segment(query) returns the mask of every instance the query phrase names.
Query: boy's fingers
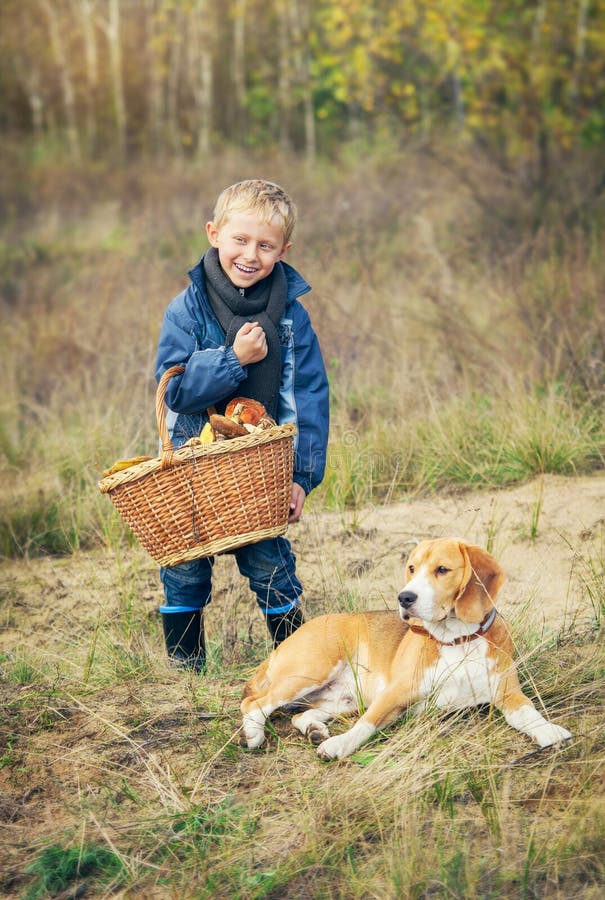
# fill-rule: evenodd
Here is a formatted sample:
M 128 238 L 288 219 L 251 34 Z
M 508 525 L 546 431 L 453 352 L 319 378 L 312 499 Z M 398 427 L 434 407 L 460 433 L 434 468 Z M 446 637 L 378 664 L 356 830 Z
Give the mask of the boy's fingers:
M 266 336 L 264 331 L 261 326 L 257 326 L 256 328 L 251 330 L 248 335 L 257 345 L 261 348 L 266 346 Z
M 255 327 L 260 327 L 258 322 L 245 322 L 241 327 L 239 331 L 240 334 L 247 334 L 251 332 Z

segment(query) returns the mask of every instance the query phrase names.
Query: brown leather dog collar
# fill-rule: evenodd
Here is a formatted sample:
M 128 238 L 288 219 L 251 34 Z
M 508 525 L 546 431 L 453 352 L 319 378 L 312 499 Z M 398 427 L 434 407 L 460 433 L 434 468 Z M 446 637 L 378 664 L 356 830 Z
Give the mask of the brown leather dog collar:
M 493 624 L 497 614 L 497 610 L 495 606 L 480 624 L 476 632 L 466 635 L 460 636 L 449 642 L 438 640 L 425 627 L 412 624 L 409 625 L 410 630 L 417 634 L 429 637 L 438 643 L 445 646 L 450 646 L 457 645 L 469 642 L 485 634 Z

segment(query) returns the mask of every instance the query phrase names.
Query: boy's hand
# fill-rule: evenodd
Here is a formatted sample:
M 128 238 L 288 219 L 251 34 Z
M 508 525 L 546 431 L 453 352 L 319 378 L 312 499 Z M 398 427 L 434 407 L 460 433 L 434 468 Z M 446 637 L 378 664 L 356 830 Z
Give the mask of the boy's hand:
M 266 337 L 264 330 L 257 322 L 246 322 L 237 332 L 233 344 L 233 349 L 239 362 L 242 367 L 259 361 L 265 358 L 268 351 Z
M 306 494 L 303 488 L 297 483 L 293 483 L 291 496 L 290 511 L 288 522 L 292 524 L 298 521 L 301 515 L 306 497 Z

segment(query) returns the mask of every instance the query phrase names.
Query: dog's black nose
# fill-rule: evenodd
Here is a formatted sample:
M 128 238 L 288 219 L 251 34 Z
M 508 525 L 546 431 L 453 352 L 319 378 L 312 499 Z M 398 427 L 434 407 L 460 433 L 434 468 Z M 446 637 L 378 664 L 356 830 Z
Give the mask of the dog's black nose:
M 418 598 L 418 595 L 412 591 L 408 591 L 404 590 L 398 595 L 398 599 L 400 606 L 407 609 L 407 608 L 411 607 Z

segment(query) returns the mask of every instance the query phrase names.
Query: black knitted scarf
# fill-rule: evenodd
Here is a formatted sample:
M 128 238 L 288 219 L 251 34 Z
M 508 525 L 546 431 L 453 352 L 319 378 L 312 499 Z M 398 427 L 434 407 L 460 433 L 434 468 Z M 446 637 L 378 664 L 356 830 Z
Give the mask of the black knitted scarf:
M 213 311 L 226 335 L 225 346 L 231 346 L 240 327 L 246 322 L 258 321 L 265 333 L 269 352 L 264 359 L 247 366 L 247 378 L 238 385 L 237 395 L 257 400 L 263 404 L 270 415 L 276 419 L 281 375 L 281 348 L 277 329 L 285 308 L 287 289 L 286 277 L 282 265 L 278 262 L 269 276 L 244 291 L 237 288 L 225 274 L 220 264 L 217 249 L 213 247 L 204 254 L 203 262 L 207 292 Z

